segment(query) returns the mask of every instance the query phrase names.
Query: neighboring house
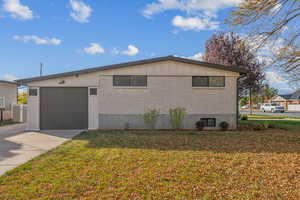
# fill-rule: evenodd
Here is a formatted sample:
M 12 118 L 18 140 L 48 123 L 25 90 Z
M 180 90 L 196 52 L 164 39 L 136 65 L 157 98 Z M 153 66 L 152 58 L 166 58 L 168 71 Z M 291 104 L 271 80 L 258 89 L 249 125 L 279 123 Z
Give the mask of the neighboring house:
M 119 64 L 39 77 L 17 80 L 18 84 L 29 86 L 28 111 L 28 129 L 32 130 L 49 129 L 122 129 L 126 128 L 137 129 L 147 128 L 143 120 L 143 113 L 148 109 L 160 109 L 160 114 L 156 126 L 159 130 L 172 128 L 169 119 L 169 108 L 184 107 L 187 113 L 183 122 L 183 128 L 190 129 L 195 129 L 195 122 L 204 117 L 210 129 L 217 129 L 220 122 L 227 121 L 232 129 L 236 128 L 237 122 L 237 80 L 241 74 L 245 74 L 245 70 L 238 68 L 230 67 L 170 56 Z
M 285 107 L 285 109 L 290 110 L 294 110 L 291 108 L 298 107 L 300 108 L 300 94 L 300 90 L 297 90 L 297 91 L 291 94 L 282 95 L 278 95 L 274 97 L 270 100 L 273 103 L 277 103 Z M 295 106 L 298 105 L 299 105 L 299 106 Z M 300 109 L 299 110 L 300 112 Z
M 9 120 L 12 119 L 11 110 L 12 110 L 12 106 L 13 104 L 17 104 L 17 83 L 13 82 L 0 80 L 0 106 L 4 105 L 3 115 L 3 119 L 5 120 Z

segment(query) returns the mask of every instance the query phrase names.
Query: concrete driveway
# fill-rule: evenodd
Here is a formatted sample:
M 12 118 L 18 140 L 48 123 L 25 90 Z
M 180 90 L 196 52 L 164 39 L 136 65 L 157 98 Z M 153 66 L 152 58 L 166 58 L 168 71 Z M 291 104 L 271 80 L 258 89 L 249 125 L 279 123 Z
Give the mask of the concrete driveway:
M 0 127 L 0 175 L 4 174 L 5 172 L 18 166 L 30 160 L 35 157 L 52 149 L 56 147 L 70 139 L 81 132 L 77 130 L 75 131 L 54 131 L 32 132 L 26 132 L 25 130 L 26 124 L 18 124 L 15 125 Z

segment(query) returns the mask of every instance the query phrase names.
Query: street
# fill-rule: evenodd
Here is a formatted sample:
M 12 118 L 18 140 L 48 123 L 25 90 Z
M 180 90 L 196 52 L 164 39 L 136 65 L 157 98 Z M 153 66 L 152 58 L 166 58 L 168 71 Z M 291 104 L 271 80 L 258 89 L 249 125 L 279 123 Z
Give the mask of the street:
M 285 111 L 284 113 L 276 112 L 277 113 L 265 112 L 257 111 L 253 111 L 253 114 L 259 115 L 263 115 L 278 116 L 283 116 L 296 117 L 300 118 L 300 112 Z M 240 114 L 250 114 L 250 111 L 248 110 L 240 110 Z

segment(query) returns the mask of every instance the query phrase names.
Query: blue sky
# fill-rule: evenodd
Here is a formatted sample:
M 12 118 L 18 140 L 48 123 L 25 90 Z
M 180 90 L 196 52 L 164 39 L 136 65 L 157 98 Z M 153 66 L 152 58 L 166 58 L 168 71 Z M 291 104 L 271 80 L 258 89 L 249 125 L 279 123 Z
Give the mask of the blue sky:
M 128 1 L 120 0 L 51 0 L 46 1 L 34 0 L 0 0 L 0 47 L 1 51 L 0 58 L 0 79 L 10 80 L 17 78 L 25 78 L 39 75 L 39 62 L 44 63 L 44 74 L 51 74 L 80 69 L 154 57 L 170 55 L 189 57 L 199 59 L 204 51 L 204 43 L 214 32 L 228 30 L 228 26 L 222 23 L 230 11 L 241 0 L 188 0 L 184 1 L 176 0 L 132 0 Z M 292 92 L 284 78 L 273 70 L 269 69 L 267 75 L 268 80 L 272 86 L 279 88 L 281 93 Z

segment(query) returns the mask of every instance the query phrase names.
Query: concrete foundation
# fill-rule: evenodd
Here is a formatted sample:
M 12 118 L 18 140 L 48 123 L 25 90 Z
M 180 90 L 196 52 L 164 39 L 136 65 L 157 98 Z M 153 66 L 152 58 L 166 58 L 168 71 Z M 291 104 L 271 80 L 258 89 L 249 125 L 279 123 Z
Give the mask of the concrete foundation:
M 99 114 L 99 128 L 102 129 L 128 129 L 126 128 L 133 129 L 148 129 L 149 125 L 145 124 L 143 119 L 143 115 L 130 114 L 126 115 L 106 114 Z M 209 130 L 216 130 L 220 129 L 219 124 L 223 121 L 229 122 L 229 129 L 236 129 L 236 114 L 223 114 L 219 115 L 209 114 L 190 114 L 185 116 L 182 125 L 182 129 L 195 129 L 195 123 L 202 118 L 216 118 L 216 127 L 208 127 L 204 129 Z M 158 129 L 170 129 L 172 128 L 169 115 L 165 114 L 162 114 L 158 117 L 155 128 Z

